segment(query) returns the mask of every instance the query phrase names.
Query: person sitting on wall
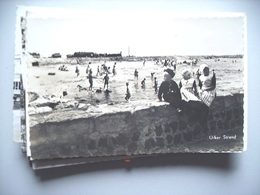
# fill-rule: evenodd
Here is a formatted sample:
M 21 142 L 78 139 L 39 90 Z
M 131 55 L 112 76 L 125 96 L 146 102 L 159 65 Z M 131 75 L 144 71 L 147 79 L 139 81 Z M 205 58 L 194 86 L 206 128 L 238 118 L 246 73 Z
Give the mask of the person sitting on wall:
M 191 73 L 188 69 L 185 69 L 182 73 L 182 78 L 179 84 L 180 91 L 182 96 L 182 100 L 183 100 L 187 102 L 191 100 L 198 101 L 199 101 L 198 97 L 197 97 L 198 95 L 196 82 L 194 78 L 192 78 L 192 74 Z
M 199 84 L 198 84 L 200 89 L 199 92 L 199 97 L 203 103 L 209 107 L 212 103 L 216 96 L 216 76 L 214 71 L 214 69 L 212 74 L 210 74 L 210 72 L 209 68 L 207 64 L 202 64 L 199 69 L 197 75 L 197 77 Z
M 209 108 L 216 96 L 216 77 L 214 72 L 213 70 L 213 75 L 209 75 L 209 68 L 206 64 L 202 64 L 197 72 L 197 77 L 199 85 L 199 89 L 196 95 L 196 92 L 194 92 L 194 96 L 192 95 L 186 97 L 190 97 L 184 101 L 182 101 L 182 107 L 190 118 L 190 120 L 197 121 L 200 123 L 204 131 L 208 131 L 207 121 L 209 110 Z
M 179 113 L 181 110 L 181 98 L 180 89 L 179 89 L 177 84 L 173 79 L 175 75 L 174 71 L 168 68 L 168 69 L 165 70 L 164 79 L 159 88 L 158 94 L 158 98 L 161 102 L 163 98 L 164 100 L 164 101 L 168 102 L 176 108 Z
M 201 100 L 199 99 L 198 95 L 196 82 L 194 78 L 192 78 L 191 73 L 188 69 L 185 69 L 182 73 L 182 78 L 179 84 L 182 100 L 182 108 L 189 118 L 190 121 L 199 121 L 202 125 L 202 122 L 204 126 L 204 117 L 206 112 L 204 112 L 205 108 L 204 109 L 205 106 Z

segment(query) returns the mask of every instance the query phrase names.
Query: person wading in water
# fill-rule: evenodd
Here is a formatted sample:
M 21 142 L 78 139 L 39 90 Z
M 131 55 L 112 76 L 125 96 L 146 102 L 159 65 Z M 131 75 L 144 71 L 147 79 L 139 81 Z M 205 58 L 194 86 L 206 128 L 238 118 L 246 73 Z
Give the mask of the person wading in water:
M 130 91 L 128 85 L 129 87 L 129 83 L 127 81 L 126 86 L 127 87 L 125 99 L 127 102 L 129 100 L 131 96 Z
M 138 79 L 138 72 L 136 68 L 134 72 L 134 77 Z
M 88 77 L 90 86 L 89 85 L 89 90 L 92 90 L 93 86 L 93 80 L 92 71 L 89 71 L 89 73 Z
M 114 77 L 116 74 L 116 61 L 113 66 L 112 72 Z
M 108 89 L 109 77 L 107 72 L 106 74 L 103 80 L 104 80 L 104 90 L 105 88 L 106 86 L 108 91 Z
M 154 77 L 154 85 L 155 93 L 157 93 L 158 89 L 158 84 L 157 77 Z
M 75 72 L 77 76 L 78 77 L 80 73 L 79 74 L 79 69 L 77 65 L 75 71 Z

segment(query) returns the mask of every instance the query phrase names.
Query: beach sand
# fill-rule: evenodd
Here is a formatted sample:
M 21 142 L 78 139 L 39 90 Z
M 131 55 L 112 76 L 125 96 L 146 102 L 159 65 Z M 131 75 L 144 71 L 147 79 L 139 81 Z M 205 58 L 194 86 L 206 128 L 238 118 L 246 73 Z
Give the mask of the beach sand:
M 45 62 L 48 60 L 41 59 L 40 67 L 34 67 L 29 64 L 28 67 L 28 92 L 33 92 L 39 95 L 39 98 L 54 99 L 51 101 L 59 101 L 60 97 L 65 102 L 70 102 L 70 104 L 89 104 L 93 105 L 98 104 L 115 104 L 125 102 L 126 82 L 128 82 L 131 95 L 129 103 L 130 105 L 132 101 L 144 100 L 157 101 L 157 95 L 154 88 L 154 80 L 151 76 L 151 72 L 155 72 L 154 77 L 157 77 L 158 83 L 158 88 L 163 80 L 164 69 L 163 65 L 156 65 L 154 61 L 146 61 L 145 65 L 143 65 L 143 61 L 120 61 L 116 62 L 116 75 L 109 74 L 109 88 L 112 92 L 107 94 L 103 92 L 104 80 L 103 82 L 104 75 L 100 76 L 97 76 L 97 66 L 101 67 L 104 61 L 92 60 L 90 67 L 93 72 L 93 89 L 89 91 L 89 83 L 86 72 L 87 65 L 89 61 L 86 61 L 79 65 L 72 64 L 67 60 L 59 59 L 59 62 Z M 193 66 L 185 64 L 178 64 L 174 80 L 178 83 L 180 82 L 182 70 L 187 68 L 195 72 L 199 67 L 199 65 L 204 63 L 208 64 L 211 70 L 214 69 L 217 77 L 217 95 L 229 95 L 235 93 L 243 93 L 243 59 L 239 58 L 220 58 L 218 59 L 200 59 L 197 65 Z M 110 68 L 111 72 L 115 61 L 108 61 L 107 59 L 106 64 Z M 57 69 L 64 64 L 67 66 L 68 71 L 61 71 Z M 146 83 L 145 88 L 141 88 L 141 81 L 146 77 Z M 137 69 L 139 73 L 138 79 L 134 78 L 134 70 Z M 78 66 L 80 73 L 78 77 L 75 72 L 76 66 Z M 96 93 L 96 89 L 102 89 L 102 93 Z M 78 85 L 84 88 L 83 90 L 79 91 Z M 63 92 L 66 91 L 67 95 L 63 97 Z M 32 105 L 37 106 L 37 100 Z M 55 73 L 55 75 L 48 75 L 48 73 Z M 54 109 L 61 109 L 64 107 L 57 107 Z

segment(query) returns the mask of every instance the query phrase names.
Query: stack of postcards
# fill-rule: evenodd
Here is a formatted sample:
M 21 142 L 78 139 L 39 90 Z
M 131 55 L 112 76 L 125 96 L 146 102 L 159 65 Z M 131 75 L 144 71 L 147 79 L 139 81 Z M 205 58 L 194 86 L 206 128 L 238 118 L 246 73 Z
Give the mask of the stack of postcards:
M 14 141 L 19 143 L 35 170 L 63 166 L 91 163 L 114 160 L 127 160 L 138 157 L 171 153 L 196 152 L 202 153 L 215 152 L 240 152 L 246 149 L 245 113 L 244 99 L 244 74 L 246 70 L 245 45 L 245 15 L 240 13 L 220 13 L 212 15 L 178 16 L 158 10 L 156 14 L 145 10 L 134 14 L 118 10 L 96 11 L 54 9 L 48 8 L 21 7 L 17 10 L 15 67 L 13 105 L 14 121 Z

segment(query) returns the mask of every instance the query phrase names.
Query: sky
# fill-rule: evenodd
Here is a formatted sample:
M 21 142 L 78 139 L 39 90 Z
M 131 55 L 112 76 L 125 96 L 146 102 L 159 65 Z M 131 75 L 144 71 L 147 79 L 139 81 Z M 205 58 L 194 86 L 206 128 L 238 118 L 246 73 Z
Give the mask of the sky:
M 44 56 L 49 56 L 53 53 L 70 54 L 80 51 L 103 53 L 117 53 L 122 52 L 123 55 L 148 56 L 189 55 L 226 55 L 243 54 L 244 46 L 244 22 L 243 17 L 239 16 L 229 17 L 219 17 L 220 15 L 212 17 L 199 16 L 193 17 L 183 14 L 166 13 L 162 11 L 158 10 L 152 12 L 144 10 L 140 11 L 128 10 L 129 11 L 109 10 L 69 10 L 55 11 L 46 9 L 41 11 L 32 11 L 28 14 L 27 31 L 27 48 L 29 52 L 37 52 Z

